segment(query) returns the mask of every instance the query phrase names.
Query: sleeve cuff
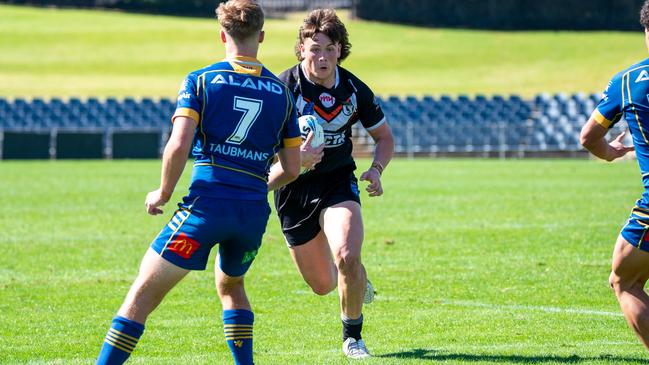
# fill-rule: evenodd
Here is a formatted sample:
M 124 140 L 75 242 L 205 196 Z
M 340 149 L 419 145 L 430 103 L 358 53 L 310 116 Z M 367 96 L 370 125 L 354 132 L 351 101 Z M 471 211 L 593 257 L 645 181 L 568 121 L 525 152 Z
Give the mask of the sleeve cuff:
M 368 131 L 371 131 L 378 128 L 385 123 L 386 123 L 387 120 L 384 116 L 379 122 L 368 128 L 364 128 Z
M 608 128 L 612 125 L 612 121 L 603 116 L 600 111 L 596 109 L 593 113 L 591 117 L 592 118 L 599 124 L 606 128 Z
M 172 117 L 172 123 L 174 122 L 175 118 L 180 117 L 188 117 L 194 120 L 198 123 L 200 122 L 200 116 L 198 112 L 190 108 L 177 108 L 173 116 Z
M 289 138 L 283 139 L 283 144 L 284 148 L 297 147 L 299 147 L 300 146 L 302 142 L 301 137 L 296 137 L 292 138 Z

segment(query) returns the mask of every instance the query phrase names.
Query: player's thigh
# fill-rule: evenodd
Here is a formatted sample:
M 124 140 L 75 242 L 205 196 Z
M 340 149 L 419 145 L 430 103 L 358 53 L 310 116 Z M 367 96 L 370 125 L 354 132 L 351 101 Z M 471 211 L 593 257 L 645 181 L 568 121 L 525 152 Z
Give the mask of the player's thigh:
M 613 252 L 611 284 L 620 283 L 626 285 L 634 285 L 638 283 L 644 284 L 649 277 L 649 213 L 645 208 L 635 205 L 627 222 L 620 232 Z
M 166 293 L 181 280 L 190 271 L 177 266 L 164 259 L 157 253 L 153 249 L 149 248 L 146 252 L 141 263 L 136 283 L 140 287 L 142 291 L 151 291 L 155 293 Z
M 119 311 L 119 314 L 136 321 L 140 323 L 144 323 L 149 314 L 154 310 L 168 292 L 180 281 L 186 276 L 189 271 L 179 267 L 162 258 L 153 249 L 149 248 L 143 258 L 137 278 L 131 287 L 125 300 Z
M 323 231 L 320 231 L 314 238 L 303 244 L 296 246 L 289 246 L 289 251 L 298 270 L 306 282 L 317 291 L 327 291 L 332 289 L 332 285 L 335 287 L 336 272 L 331 255 L 329 245 Z
M 623 290 L 627 286 L 640 284 L 644 285 L 649 277 L 649 252 L 632 245 L 621 235 L 617 239 L 613 254 L 612 265 L 611 284 L 621 286 Z
M 357 201 L 348 200 L 336 204 L 324 209 L 321 215 L 321 223 L 332 253 L 336 257 L 359 257 L 364 236 L 364 231 L 360 205 Z

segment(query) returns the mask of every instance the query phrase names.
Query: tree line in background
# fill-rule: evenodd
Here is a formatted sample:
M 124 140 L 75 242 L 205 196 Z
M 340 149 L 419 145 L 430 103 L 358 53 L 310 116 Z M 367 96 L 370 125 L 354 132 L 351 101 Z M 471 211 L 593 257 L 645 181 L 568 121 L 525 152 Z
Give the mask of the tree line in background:
M 208 17 L 214 17 L 214 11 L 217 4 L 226 0 L 185 0 L 181 1 L 175 0 L 5 0 L 0 3 L 20 5 L 45 6 L 54 6 L 70 8 L 93 8 L 118 9 L 128 11 L 156 14 Z
M 644 0 L 449 0 L 267 0 L 258 0 L 268 13 L 275 14 L 290 11 L 300 11 L 321 7 L 346 8 L 351 9 L 354 16 L 364 19 L 395 23 L 434 27 L 481 29 L 516 30 L 640 30 L 639 19 L 639 10 Z M 27 5 L 119 9 L 127 11 L 185 16 L 214 17 L 214 10 L 217 4 L 226 0 L 23 0 L 0 0 L 0 3 Z
M 642 30 L 639 21 L 639 12 L 644 0 L 422 0 L 355 0 L 354 8 L 356 16 L 363 19 L 433 27 L 508 30 Z
M 214 17 L 216 5 L 227 0 L 185 0 L 181 1 L 175 0 L 0 0 L 0 3 L 4 3 L 20 5 L 45 6 L 54 6 L 72 8 L 93 8 L 116 9 L 135 12 L 184 16 Z M 292 11 L 301 11 L 318 8 L 325 8 L 348 9 L 352 7 L 353 0 L 258 0 L 268 14 L 275 15 Z

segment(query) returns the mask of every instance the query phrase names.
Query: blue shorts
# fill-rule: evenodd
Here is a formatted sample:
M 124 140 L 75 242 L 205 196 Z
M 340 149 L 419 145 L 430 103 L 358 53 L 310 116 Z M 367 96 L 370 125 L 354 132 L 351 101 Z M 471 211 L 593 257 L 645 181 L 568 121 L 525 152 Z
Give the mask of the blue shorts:
M 210 252 L 214 245 L 219 244 L 219 264 L 222 271 L 229 276 L 240 276 L 246 273 L 253 261 L 261 244 L 271 210 L 267 200 L 237 200 L 200 197 L 184 197 L 182 203 L 178 203 L 179 208 L 168 223 L 150 245 L 160 256 L 179 267 L 190 270 L 205 270 Z
M 636 205 L 632 210 L 630 217 L 620 233 L 625 240 L 635 247 L 645 251 L 649 252 L 649 234 L 646 233 L 649 231 L 649 208 L 646 208 Z M 639 200 L 636 204 L 639 204 Z

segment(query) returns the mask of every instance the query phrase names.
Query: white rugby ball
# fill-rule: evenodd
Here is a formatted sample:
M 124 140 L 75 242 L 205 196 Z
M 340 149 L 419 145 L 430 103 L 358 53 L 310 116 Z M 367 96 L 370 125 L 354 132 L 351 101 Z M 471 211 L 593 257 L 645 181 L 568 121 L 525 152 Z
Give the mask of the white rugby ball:
M 304 141 L 307 137 L 309 132 L 313 131 L 314 136 L 313 137 L 311 144 L 312 147 L 318 147 L 325 142 L 324 137 L 324 131 L 322 127 L 315 116 L 311 115 L 303 115 L 298 118 L 298 120 L 301 136 Z

